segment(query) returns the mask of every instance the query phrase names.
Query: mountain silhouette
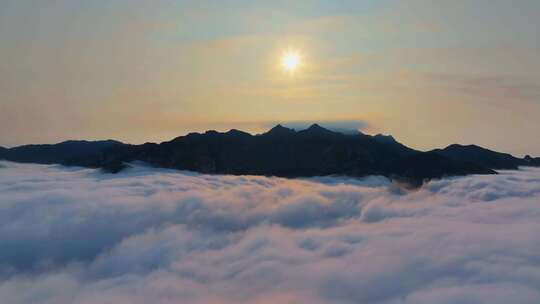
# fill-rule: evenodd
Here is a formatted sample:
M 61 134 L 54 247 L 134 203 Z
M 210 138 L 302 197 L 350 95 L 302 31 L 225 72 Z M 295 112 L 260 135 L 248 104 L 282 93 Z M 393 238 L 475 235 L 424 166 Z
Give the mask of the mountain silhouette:
M 528 166 L 540 166 L 540 157 L 534 158 L 529 155 L 526 155 L 524 159 Z
M 94 155 L 114 146 L 125 145 L 120 142 L 112 140 L 98 141 L 71 141 L 66 141 L 56 144 L 25 145 L 8 149 L 0 148 L 0 158 L 17 162 L 45 164 L 64 163 L 76 158 L 78 159 L 84 157 Z
M 530 164 L 524 159 L 517 158 L 509 154 L 497 152 L 474 145 L 462 145 L 454 144 L 442 149 L 434 150 L 434 152 L 458 161 L 473 162 L 492 169 L 516 169 L 520 166 L 526 166 Z
M 380 135 L 372 136 L 361 133 L 345 134 L 325 129 L 316 123 L 304 130 L 298 131 L 278 125 L 265 133 L 254 135 L 235 129 L 223 133 L 212 130 L 204 133 L 190 133 L 167 142 L 132 145 L 110 140 L 104 141 L 68 141 L 53 145 L 29 145 L 6 149 L 0 149 L 0 158 L 12 161 L 48 164 L 57 163 L 65 165 L 101 168 L 105 171 L 115 173 L 125 168 L 125 164 L 134 161 L 142 161 L 157 167 L 180 169 L 212 174 L 257 175 L 289 177 L 304 177 L 334 175 L 344 175 L 358 177 L 369 175 L 382 175 L 414 185 L 420 185 L 426 180 L 448 176 L 475 174 L 496 174 L 495 169 L 514 169 L 520 166 L 536 166 L 540 163 L 539 159 L 530 157 L 524 159 L 474 146 L 452 145 L 446 148 L 423 152 L 412 149 L 398 142 L 391 136 Z

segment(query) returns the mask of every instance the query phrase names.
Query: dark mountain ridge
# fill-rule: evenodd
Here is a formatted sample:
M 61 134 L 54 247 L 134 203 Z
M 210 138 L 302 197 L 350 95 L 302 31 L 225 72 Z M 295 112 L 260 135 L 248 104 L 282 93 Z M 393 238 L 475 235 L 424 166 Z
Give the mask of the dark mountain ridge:
M 494 169 L 516 169 L 520 166 L 526 166 L 531 164 L 524 159 L 516 158 L 510 154 L 497 152 L 474 145 L 462 145 L 454 144 L 442 149 L 432 150 L 437 153 L 455 160 L 473 162 L 486 167 Z
M 111 140 L 97 141 L 71 140 L 55 144 L 24 145 L 8 149 L 0 149 L 0 158 L 7 160 L 18 162 L 46 164 L 63 163 L 73 159 L 94 155 L 109 148 L 116 146 L 125 145 L 118 141 Z
M 540 166 L 540 157 L 538 157 L 534 158 L 529 155 L 525 156 L 524 160 L 527 164 L 529 166 Z
M 405 181 L 414 185 L 420 185 L 424 180 L 449 176 L 475 174 L 497 174 L 493 169 L 514 169 L 520 166 L 537 165 L 537 158 L 522 159 L 516 158 L 508 154 L 496 152 L 475 146 L 452 145 L 444 149 L 423 152 L 412 149 L 400 143 L 390 136 L 378 135 L 372 136 L 361 133 L 353 134 L 345 134 L 328 130 L 316 124 L 304 130 L 298 131 L 278 125 L 265 133 L 254 135 L 235 129 L 223 133 L 211 130 L 204 133 L 191 133 L 160 144 L 150 143 L 139 145 L 124 144 L 116 141 L 68 141 L 53 145 L 29 145 L 8 149 L 0 150 L 0 158 L 12 161 L 49 164 L 55 163 L 104 169 L 109 172 L 117 172 L 123 169 L 127 162 L 142 161 L 158 167 L 170 168 L 214 174 L 256 175 L 291 177 L 303 177 L 333 175 L 343 175 L 359 177 L 369 175 L 382 175 L 393 179 Z

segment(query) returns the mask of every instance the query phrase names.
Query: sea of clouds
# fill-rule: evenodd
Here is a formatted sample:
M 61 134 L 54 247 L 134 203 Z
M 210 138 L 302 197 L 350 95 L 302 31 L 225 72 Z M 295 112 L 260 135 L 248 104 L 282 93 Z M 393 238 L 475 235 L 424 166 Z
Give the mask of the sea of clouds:
M 473 176 L 432 181 L 417 191 L 404 191 L 383 177 L 290 179 L 244 176 L 217 176 L 148 168 L 138 165 L 118 175 L 103 174 L 96 170 L 0 162 L 0 303 L 27 303 L 116 303 L 209 303 L 383 303 L 387 304 L 458 303 L 540 303 L 540 169 L 507 170 L 496 176 Z

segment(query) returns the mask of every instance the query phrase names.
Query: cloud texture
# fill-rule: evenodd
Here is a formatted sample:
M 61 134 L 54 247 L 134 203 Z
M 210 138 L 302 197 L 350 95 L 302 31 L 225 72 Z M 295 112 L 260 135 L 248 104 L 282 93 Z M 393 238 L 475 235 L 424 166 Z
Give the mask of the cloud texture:
M 0 167 L 0 298 L 3 303 L 270 303 L 540 303 L 540 169 L 502 172 L 499 176 L 476 176 L 433 181 L 416 192 L 404 192 L 381 176 L 362 179 L 326 178 L 299 180 L 259 177 L 213 176 L 147 168 L 138 166 L 118 175 L 102 174 L 95 170 L 36 165 L 26 165 L 3 162 Z

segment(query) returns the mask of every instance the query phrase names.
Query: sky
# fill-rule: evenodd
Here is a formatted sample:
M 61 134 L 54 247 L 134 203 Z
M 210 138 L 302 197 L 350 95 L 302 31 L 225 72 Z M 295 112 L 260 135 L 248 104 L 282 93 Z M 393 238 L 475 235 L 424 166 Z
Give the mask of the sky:
M 260 134 L 276 123 L 323 122 L 334 124 L 352 122 L 368 134 L 385 133 L 414 148 L 427 150 L 455 143 L 474 144 L 519 155 L 540 155 L 540 34 L 540 2 L 533 0 L 499 0 L 321 1 L 312 0 L 238 1 L 94 0 L 0 0 L 0 146 L 11 146 L 32 143 L 53 143 L 68 139 L 115 139 L 131 143 L 158 142 L 194 131 L 240 129 Z M 302 65 L 293 73 L 285 72 L 279 63 L 284 51 L 294 49 L 302 55 Z

